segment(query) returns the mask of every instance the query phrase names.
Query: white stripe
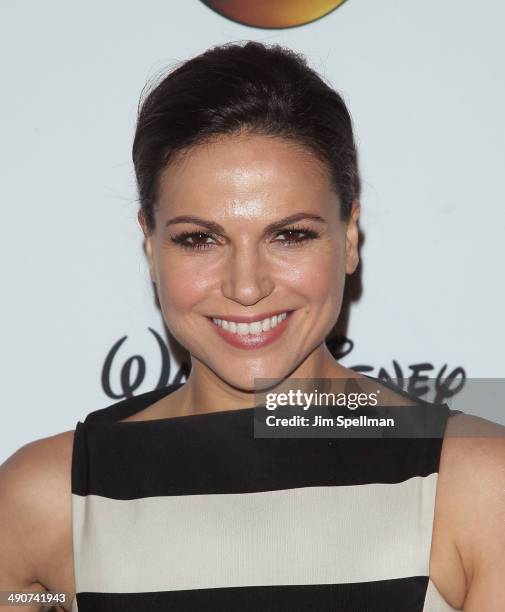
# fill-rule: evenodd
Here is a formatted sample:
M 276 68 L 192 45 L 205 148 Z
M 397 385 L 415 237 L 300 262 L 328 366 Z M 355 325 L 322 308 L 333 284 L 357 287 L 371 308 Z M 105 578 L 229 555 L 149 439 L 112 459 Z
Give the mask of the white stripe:
M 134 592 L 263 585 L 325 584 L 369 581 L 423 575 L 428 576 L 434 504 L 438 472 L 425 477 L 414 477 L 397 484 L 374 483 L 365 485 L 310 487 L 254 493 L 148 497 L 131 500 L 118 500 L 94 495 L 86 496 L 72 495 L 74 556 L 77 592 Z

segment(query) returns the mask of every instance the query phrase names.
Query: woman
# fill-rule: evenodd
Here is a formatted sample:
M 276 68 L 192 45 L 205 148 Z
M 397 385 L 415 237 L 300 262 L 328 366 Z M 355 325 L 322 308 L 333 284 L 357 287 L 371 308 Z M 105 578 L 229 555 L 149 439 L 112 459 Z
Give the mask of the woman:
M 140 109 L 132 152 L 141 203 L 139 214 L 151 276 L 167 328 L 192 356 L 188 382 L 153 391 L 90 413 L 75 429 L 23 446 L 1 468 L 1 512 L 0 589 L 66 591 L 78 610 L 363 610 L 496 611 L 505 609 L 505 448 L 502 428 L 482 418 L 451 414 L 445 405 L 436 407 L 441 425 L 439 437 L 408 439 L 265 439 L 253 436 L 252 411 L 255 382 L 263 380 L 312 379 L 371 381 L 337 363 L 324 342 L 340 314 L 345 277 L 357 269 L 360 182 L 351 120 L 343 101 L 295 52 L 252 42 L 219 46 L 177 67 L 146 96 Z M 382 385 L 387 405 L 434 407 Z

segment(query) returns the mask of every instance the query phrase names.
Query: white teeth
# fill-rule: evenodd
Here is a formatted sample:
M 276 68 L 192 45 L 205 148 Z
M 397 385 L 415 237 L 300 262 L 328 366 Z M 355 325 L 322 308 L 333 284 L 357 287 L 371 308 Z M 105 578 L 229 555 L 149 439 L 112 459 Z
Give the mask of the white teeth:
M 228 321 L 215 318 L 212 319 L 213 323 L 232 333 L 238 333 L 239 335 L 254 334 L 258 334 L 263 331 L 267 331 L 275 327 L 287 317 L 287 312 L 259 321 L 256 321 L 252 323 L 237 323 L 232 321 Z
M 261 322 L 257 321 L 259 322 L 254 322 L 248 325 L 249 328 L 251 333 L 256 334 L 260 333 L 262 330 L 262 322 Z
M 237 333 L 240 335 L 245 335 L 248 333 L 249 329 L 249 324 L 245 323 L 238 323 L 237 328 Z

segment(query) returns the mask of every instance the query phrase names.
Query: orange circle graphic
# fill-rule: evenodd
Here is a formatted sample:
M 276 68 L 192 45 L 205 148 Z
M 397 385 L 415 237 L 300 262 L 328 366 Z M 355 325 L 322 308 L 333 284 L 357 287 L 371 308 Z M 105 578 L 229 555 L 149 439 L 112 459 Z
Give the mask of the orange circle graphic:
M 262 28 L 287 28 L 306 24 L 325 16 L 343 4 L 346 0 L 201 0 L 204 4 L 218 13 L 236 22 L 246 25 Z

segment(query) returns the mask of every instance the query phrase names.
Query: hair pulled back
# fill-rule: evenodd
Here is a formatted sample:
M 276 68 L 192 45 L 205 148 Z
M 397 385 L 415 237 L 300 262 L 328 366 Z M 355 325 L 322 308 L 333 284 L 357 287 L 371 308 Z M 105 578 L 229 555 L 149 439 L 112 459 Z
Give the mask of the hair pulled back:
M 140 100 L 132 153 L 141 211 L 149 233 L 155 229 L 154 211 L 157 199 L 160 174 L 175 155 L 219 136 L 246 132 L 280 137 L 301 144 L 326 164 L 332 184 L 340 200 L 342 221 L 349 218 L 353 200 L 360 198 L 361 184 L 351 118 L 342 97 L 312 69 L 301 54 L 277 44 L 267 45 L 254 41 L 243 44 L 235 42 L 213 47 L 179 65 L 167 75 Z

